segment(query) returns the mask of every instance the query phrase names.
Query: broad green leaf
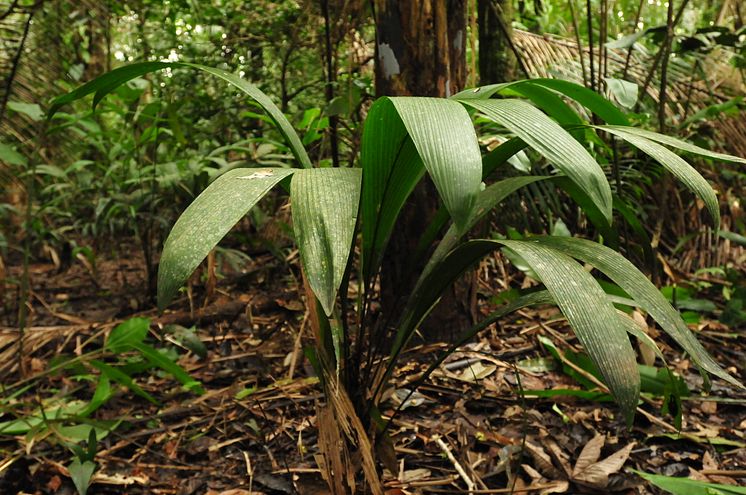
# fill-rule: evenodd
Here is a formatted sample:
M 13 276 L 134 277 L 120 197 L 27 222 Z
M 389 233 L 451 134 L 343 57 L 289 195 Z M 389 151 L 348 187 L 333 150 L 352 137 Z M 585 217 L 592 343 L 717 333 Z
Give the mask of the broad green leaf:
M 703 369 L 739 387 L 744 387 L 738 381 L 721 368 L 707 352 L 688 328 L 677 311 L 669 303 L 656 287 L 629 261 L 614 250 L 588 240 L 572 238 L 536 237 L 531 240 L 549 246 L 593 266 L 602 272 L 627 293 L 640 307 L 654 318 L 659 324 L 691 357 Z
M 490 98 L 502 90 L 518 83 L 519 81 L 514 82 L 500 83 L 482 86 L 475 88 L 468 88 L 452 96 L 451 99 L 462 101 L 474 99 L 481 100 Z
M 166 372 L 170 374 L 182 384 L 187 389 L 199 395 L 204 394 L 204 390 L 199 381 L 196 380 L 179 365 L 149 345 L 142 343 L 138 343 L 132 347 L 137 349 L 150 363 Z
M 575 261 L 558 250 L 543 246 L 531 241 L 512 241 L 504 240 L 498 242 L 508 247 L 520 255 L 540 277 L 543 283 L 567 319 L 592 360 L 603 376 L 607 385 L 624 413 L 627 423 L 631 424 L 639 397 L 640 381 L 635 355 L 625 331 L 612 304 L 596 280 Z
M 132 318 L 115 327 L 110 333 L 105 345 L 106 349 L 115 354 L 121 353 L 127 351 L 133 346 L 142 342 L 146 336 L 148 332 L 150 324 L 150 320 L 145 318 Z
M 720 224 L 720 215 L 718 201 L 714 191 L 707 181 L 693 167 L 680 157 L 665 147 L 640 135 L 623 128 L 607 126 L 602 128 L 626 141 L 639 149 L 657 161 L 676 177 L 704 202 L 717 232 Z
M 26 157 L 20 153 L 16 151 L 13 147 L 5 143 L 0 142 L 0 162 L 4 162 L 10 165 L 22 166 L 26 165 L 28 161 Z
M 719 230 L 718 235 L 723 238 L 731 241 L 742 246 L 746 246 L 746 236 L 741 235 L 735 232 L 729 231 Z
M 551 299 L 543 296 L 539 302 L 549 302 L 553 299 L 565 315 L 596 365 L 601 371 L 609 387 L 623 411 L 628 421 L 632 420 L 639 393 L 639 376 L 634 352 L 629 342 L 625 329 L 609 299 L 595 280 L 575 261 L 558 251 L 548 248 L 535 249 L 538 244 L 525 241 L 498 241 L 476 240 L 462 244 L 448 254 L 415 290 L 404 312 L 404 316 L 398 328 L 391 355 L 396 357 L 413 333 L 415 329 L 430 311 L 446 287 L 466 269 L 486 254 L 502 246 L 507 246 L 521 256 L 540 277 L 549 291 Z
M 27 103 L 16 101 L 7 101 L 7 108 L 15 112 L 25 114 L 34 121 L 39 121 L 44 117 L 44 113 L 38 104 Z
M 687 478 L 658 475 L 632 470 L 633 472 L 657 487 L 675 495 L 742 495 L 746 494 L 746 487 L 702 482 Z
M 180 344 L 195 354 L 202 359 L 206 359 L 208 352 L 206 347 L 197 334 L 195 327 L 188 328 L 174 324 L 172 325 L 166 325 L 163 329 L 163 333 L 172 334 L 175 340 Z
M 174 226 L 165 242 L 158 273 L 158 306 L 161 311 L 165 308 L 188 278 L 209 253 L 240 219 L 274 186 L 282 180 L 293 173 L 294 169 L 263 168 L 265 169 L 234 169 L 222 175 L 206 188 L 183 213 Z
M 679 149 L 691 153 L 714 159 L 731 162 L 746 164 L 746 158 L 711 151 L 674 137 L 639 128 L 629 127 L 619 127 L 614 125 L 602 127 L 607 130 L 613 130 L 618 129 L 628 134 L 632 134 L 661 144 Z
M 69 473 L 79 495 L 86 495 L 92 476 L 96 468 L 96 464 L 91 461 L 80 462 L 80 460 L 76 458 L 68 467 Z
M 411 138 L 448 211 L 456 224 L 460 226 L 465 224 L 473 207 L 481 184 L 482 164 L 477 137 L 471 120 L 465 108 L 457 102 L 446 99 L 414 97 L 397 97 L 391 99 Z
M 302 168 L 311 168 L 312 164 L 297 134 L 285 116 L 269 97 L 252 84 L 231 73 L 218 69 L 195 64 L 179 62 L 144 62 L 123 66 L 106 73 L 71 92 L 56 98 L 52 102 L 47 115 L 50 119 L 62 106 L 94 93 L 93 108 L 108 94 L 121 85 L 133 79 L 161 69 L 187 67 L 197 69 L 216 76 L 228 82 L 255 100 L 264 111 L 268 114 L 290 146 L 291 151 Z
M 361 210 L 362 236 L 362 261 L 364 278 L 367 283 L 379 268 L 384 251 L 399 213 L 406 200 L 425 172 L 422 161 L 406 129 L 393 104 L 389 98 L 381 98 L 374 103 L 369 111 L 364 124 L 361 148 L 361 166 L 364 171 L 363 178 Z
M 473 107 L 489 118 L 504 126 L 540 153 L 577 184 L 594 202 L 610 224 L 612 215 L 612 201 L 611 190 L 603 170 L 583 146 L 579 143 L 558 124 L 536 108 L 522 100 L 506 99 L 504 100 L 464 100 L 464 103 Z
M 144 398 L 155 405 L 160 405 L 158 401 L 136 384 L 131 377 L 120 370 L 105 363 L 97 360 L 92 360 L 88 363 L 110 379 L 127 387 L 134 393 Z
M 76 424 L 69 426 L 65 426 L 61 424 L 49 424 L 59 436 L 68 441 L 78 443 L 91 440 L 95 436 L 96 441 L 106 438 L 120 423 L 120 421 L 101 422 L 97 421 L 91 421 L 90 424 Z M 88 459 L 93 459 L 95 456 L 95 446 L 89 442 L 89 447 L 93 447 L 92 455 L 88 455 Z M 84 456 L 89 453 L 83 452 Z
M 13 436 L 22 435 L 28 433 L 32 428 L 36 428 L 44 422 L 44 418 L 40 416 L 23 416 L 18 419 L 0 422 L 0 435 Z
M 611 49 L 624 49 L 629 48 L 633 46 L 635 42 L 644 36 L 648 33 L 647 29 L 636 32 L 622 37 L 612 41 L 605 44 L 605 47 Z
M 318 298 L 327 316 L 332 314 L 336 295 L 344 274 L 352 247 L 360 199 L 361 177 L 361 169 L 337 168 L 322 168 L 298 171 L 293 177 L 290 188 L 290 193 L 294 232 L 306 276 L 311 287 Z
M 604 78 L 609 92 L 620 105 L 628 109 L 632 109 L 638 101 L 638 86 L 636 83 L 621 79 L 613 78 Z

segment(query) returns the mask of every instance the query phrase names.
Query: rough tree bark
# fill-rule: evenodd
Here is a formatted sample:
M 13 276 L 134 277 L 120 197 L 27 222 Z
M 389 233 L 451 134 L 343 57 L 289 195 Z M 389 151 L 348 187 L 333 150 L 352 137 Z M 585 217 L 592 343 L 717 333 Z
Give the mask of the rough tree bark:
M 447 97 L 463 89 L 466 81 L 466 0 L 375 0 L 376 40 L 376 92 L 378 96 L 418 96 Z M 412 287 L 425 260 L 411 260 L 411 255 L 438 207 L 438 195 L 433 185 L 427 178 L 416 188 L 402 212 L 391 239 L 382 271 L 382 308 L 385 315 L 393 316 L 395 321 L 404 297 Z M 435 339 L 451 337 L 470 324 L 469 284 L 460 283 L 446 295 L 422 328 L 425 334 Z
M 412 0 L 405 2 L 397 0 L 375 0 L 377 41 L 376 46 L 376 91 L 378 95 L 448 96 L 463 89 L 466 72 L 465 54 L 466 32 L 466 0 Z

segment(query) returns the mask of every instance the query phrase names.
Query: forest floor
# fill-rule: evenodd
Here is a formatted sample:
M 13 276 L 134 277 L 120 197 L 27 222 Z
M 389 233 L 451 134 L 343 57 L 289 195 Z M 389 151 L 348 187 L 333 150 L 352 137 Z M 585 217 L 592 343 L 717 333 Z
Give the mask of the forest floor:
M 96 468 L 89 494 L 329 494 L 317 463 L 317 406 L 322 392 L 301 350 L 311 340 L 293 269 L 271 255 L 257 256 L 242 272 L 227 274 L 207 299 L 203 288 L 195 288 L 190 301 L 186 294 L 161 316 L 145 298 L 144 269 L 138 257 L 98 261 L 95 271 L 80 261 L 61 271 L 52 264 L 32 264 L 31 312 L 21 351 L 13 306 L 0 315 L 1 421 L 38 416 L 41 403 L 46 417 L 24 433 L 0 434 L 0 493 L 75 494 L 68 467 L 74 455 L 65 445 L 74 436 L 70 421 L 54 421 L 52 405 L 91 399 L 95 386 L 91 369 L 72 366 L 56 373 L 45 372 L 64 355 L 76 356 L 101 347 L 106 334 L 125 319 L 136 316 L 152 319 L 149 339 L 162 341 L 156 347 L 179 346 L 179 362 L 206 390 L 201 396 L 186 391 L 168 374 L 131 371 L 138 385 L 160 402 L 154 405 L 122 387 L 92 416 L 111 431 L 97 437 Z M 650 332 L 691 393 L 682 401 L 683 421 L 679 432 L 670 414 L 661 414 L 660 375 L 649 377 L 646 395 L 631 429 L 627 429 L 615 405 L 589 381 L 594 379 L 573 357 L 578 342 L 556 309 L 519 311 L 455 352 L 408 402 L 391 431 L 397 457 L 396 470 L 384 474 L 387 495 L 417 493 L 503 493 L 663 493 L 635 474 L 633 470 L 736 486 L 746 486 L 746 393 L 716 379 L 705 396 L 701 377 L 669 340 L 651 327 Z M 733 374 L 745 383 L 746 328 L 727 328 L 703 317 L 695 329 L 703 345 Z M 442 344 L 418 343 L 407 350 L 382 412 L 389 415 L 406 394 L 407 380 L 423 371 Z M 168 324 L 191 328 L 208 352 L 203 359 L 163 330 Z M 488 297 L 478 307 L 485 315 L 491 307 Z M 545 338 L 560 350 L 553 358 Z M 10 268 L 10 277 L 20 277 L 19 268 Z

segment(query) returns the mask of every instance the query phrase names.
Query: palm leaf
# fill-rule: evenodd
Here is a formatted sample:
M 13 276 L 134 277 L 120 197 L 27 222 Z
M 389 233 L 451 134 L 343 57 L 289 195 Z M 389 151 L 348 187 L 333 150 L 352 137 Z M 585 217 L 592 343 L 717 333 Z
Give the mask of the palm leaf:
M 614 127 L 607 126 L 602 128 L 626 141 L 639 149 L 657 161 L 662 165 L 703 201 L 713 222 L 715 231 L 719 230 L 720 220 L 719 204 L 714 191 L 707 181 L 688 163 L 673 152 L 656 142 L 641 136 L 628 128 Z
M 293 217 L 293 227 L 305 274 L 311 287 L 318 298 L 327 316 L 331 315 L 334 308 L 334 302 L 346 268 L 353 241 L 360 199 L 361 169 L 335 168 L 322 168 L 297 171 L 291 182 L 290 194 Z
M 595 279 L 574 260 L 556 249 L 528 241 L 498 241 L 520 255 L 537 274 L 571 325 L 578 338 L 601 373 L 624 414 L 628 424 L 631 424 L 639 395 L 640 381 L 635 355 L 624 327 L 608 297 Z
M 177 62 L 143 62 L 123 66 L 106 73 L 71 92 L 56 98 L 52 101 L 48 114 L 48 118 L 52 117 L 61 107 L 88 95 L 94 93 L 93 108 L 108 94 L 121 85 L 133 79 L 155 71 L 167 68 L 175 68 L 186 67 L 196 69 L 216 76 L 228 82 L 255 100 L 259 105 L 269 116 L 288 143 L 293 154 L 302 168 L 311 168 L 312 164 L 297 134 L 285 116 L 269 97 L 255 86 L 235 75 L 222 70 L 191 63 Z
M 650 314 L 671 337 L 691 356 L 695 363 L 705 370 L 739 387 L 744 387 L 724 370 L 719 365 L 702 346 L 686 325 L 679 314 L 651 282 L 628 260 L 612 249 L 584 239 L 565 237 L 534 237 L 532 241 L 554 248 L 595 267 L 607 276 L 620 287 L 645 311 Z
M 611 221 L 612 203 L 611 190 L 602 168 L 580 144 L 558 124 L 539 110 L 524 101 L 512 99 L 496 100 L 481 100 L 469 99 L 462 102 L 473 107 L 489 118 L 503 125 L 544 156 L 579 186 L 593 201 L 610 223 Z
M 174 297 L 178 290 L 207 255 L 241 218 L 274 186 L 295 171 L 294 169 L 234 169 L 222 175 L 211 184 L 194 200 L 177 221 L 165 242 L 158 272 L 158 307 L 162 311 Z

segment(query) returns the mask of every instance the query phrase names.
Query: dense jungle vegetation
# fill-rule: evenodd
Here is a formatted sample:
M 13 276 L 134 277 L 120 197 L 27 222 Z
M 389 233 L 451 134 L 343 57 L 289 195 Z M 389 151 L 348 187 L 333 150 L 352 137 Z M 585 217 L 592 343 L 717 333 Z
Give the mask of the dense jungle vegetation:
M 0 394 L 0 494 L 172 493 L 181 494 L 671 493 L 681 495 L 746 494 L 746 218 L 743 213 L 746 183 L 746 7 L 737 0 L 48 0 L 0 0 Z

